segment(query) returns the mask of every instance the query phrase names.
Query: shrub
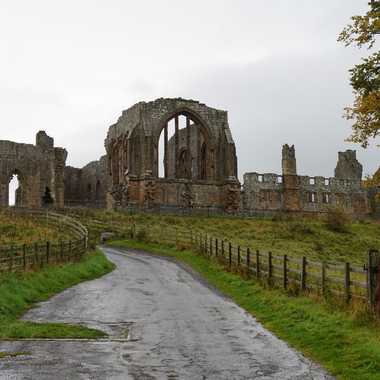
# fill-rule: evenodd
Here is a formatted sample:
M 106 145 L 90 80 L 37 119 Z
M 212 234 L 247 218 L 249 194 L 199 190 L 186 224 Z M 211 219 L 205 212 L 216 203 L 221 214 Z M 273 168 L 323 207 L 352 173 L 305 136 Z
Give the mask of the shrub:
M 137 241 L 139 241 L 144 242 L 148 240 L 148 234 L 146 230 L 147 229 L 141 228 L 136 232 L 135 236 Z
M 327 213 L 326 222 L 326 227 L 330 230 L 336 232 L 344 233 L 348 232 L 349 226 L 351 224 L 351 220 L 350 217 L 342 208 L 338 207 L 330 207 Z
M 292 233 L 302 235 L 310 235 L 314 234 L 314 230 L 313 230 L 312 226 L 305 221 L 304 220 L 300 220 L 289 224 L 289 229 Z

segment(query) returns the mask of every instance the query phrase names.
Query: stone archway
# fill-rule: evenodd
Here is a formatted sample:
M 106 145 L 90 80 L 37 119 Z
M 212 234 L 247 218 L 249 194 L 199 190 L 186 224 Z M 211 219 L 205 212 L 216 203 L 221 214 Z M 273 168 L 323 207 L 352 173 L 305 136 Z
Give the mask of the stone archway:
M 182 109 L 168 115 L 163 118 L 164 120 L 158 129 L 155 139 L 155 166 L 153 171 L 156 177 L 160 177 L 159 172 L 159 167 L 162 158 L 163 162 L 164 173 L 161 177 L 165 178 L 186 179 L 192 180 L 207 179 L 212 180 L 214 177 L 212 170 L 215 166 L 211 152 L 211 140 L 209 128 L 204 123 L 199 116 L 192 112 Z M 181 118 L 185 120 L 185 125 L 181 125 Z M 169 128 L 174 129 L 174 133 L 170 134 Z M 203 163 L 203 173 L 200 171 Z M 171 123 L 175 125 L 170 126 Z

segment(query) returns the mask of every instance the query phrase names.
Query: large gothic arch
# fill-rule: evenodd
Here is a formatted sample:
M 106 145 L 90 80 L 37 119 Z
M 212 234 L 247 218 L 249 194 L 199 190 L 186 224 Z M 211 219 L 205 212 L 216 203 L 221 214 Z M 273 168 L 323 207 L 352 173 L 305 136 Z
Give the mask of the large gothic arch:
M 200 207 L 225 208 L 224 186 L 239 186 L 237 179 L 237 162 L 235 146 L 228 123 L 227 112 L 215 109 L 193 100 L 160 98 L 152 102 L 140 102 L 123 112 L 117 123 L 110 127 L 105 142 L 108 160 L 110 207 L 134 205 L 143 206 L 149 201 L 149 205 L 155 204 L 162 206 L 178 207 L 184 204 L 194 204 Z M 160 179 L 159 170 L 159 146 L 160 136 L 164 136 L 164 176 Z M 174 119 L 175 129 L 173 136 L 169 138 L 168 123 Z M 185 128 L 180 128 L 178 120 L 181 116 L 186 119 Z M 179 194 L 184 194 L 187 199 L 194 197 L 194 202 L 184 202 Z M 186 192 L 177 190 L 182 187 L 186 183 Z

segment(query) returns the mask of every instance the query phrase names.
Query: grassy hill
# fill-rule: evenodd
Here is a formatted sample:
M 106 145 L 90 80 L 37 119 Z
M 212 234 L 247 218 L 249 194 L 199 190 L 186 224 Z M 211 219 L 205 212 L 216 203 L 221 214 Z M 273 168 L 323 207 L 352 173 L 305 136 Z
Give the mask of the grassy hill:
M 251 219 L 220 217 L 198 217 L 146 214 L 128 215 L 124 213 L 98 210 L 79 210 L 71 211 L 72 215 L 80 219 L 89 229 L 92 239 L 96 239 L 101 231 L 115 231 L 122 235 L 128 235 L 134 223 L 154 240 L 176 228 L 180 231 L 202 231 L 217 237 L 230 240 L 237 244 L 266 252 L 271 251 L 275 254 L 287 254 L 291 256 L 306 256 L 317 261 L 340 262 L 349 262 L 360 265 L 366 262 L 368 249 L 380 249 L 380 224 L 372 221 L 355 222 L 348 225 L 344 232 L 337 232 L 328 227 L 325 220 L 295 218 L 249 218 Z
M 32 216 L 12 214 L 5 211 L 0 211 L 0 246 L 27 244 L 33 243 L 39 241 L 55 241 L 66 236 L 54 226 L 48 226 L 45 221 Z

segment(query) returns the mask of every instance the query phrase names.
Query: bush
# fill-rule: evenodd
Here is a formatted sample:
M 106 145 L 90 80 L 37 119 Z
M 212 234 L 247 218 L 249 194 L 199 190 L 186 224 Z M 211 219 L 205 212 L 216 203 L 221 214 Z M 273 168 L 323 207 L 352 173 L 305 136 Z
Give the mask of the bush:
M 350 217 L 342 208 L 336 207 L 330 207 L 327 213 L 326 223 L 326 227 L 330 230 L 335 232 L 344 233 L 348 232 L 351 221 Z
M 135 236 L 136 236 L 136 240 L 142 242 L 146 242 L 148 239 L 148 234 L 146 230 L 147 229 L 141 228 L 139 228 Z

